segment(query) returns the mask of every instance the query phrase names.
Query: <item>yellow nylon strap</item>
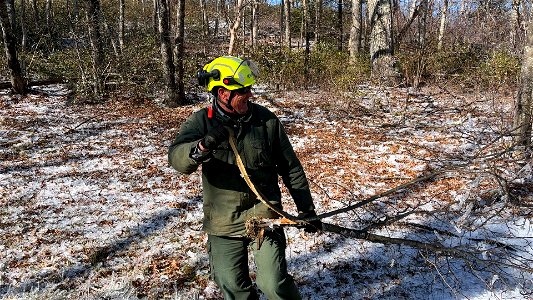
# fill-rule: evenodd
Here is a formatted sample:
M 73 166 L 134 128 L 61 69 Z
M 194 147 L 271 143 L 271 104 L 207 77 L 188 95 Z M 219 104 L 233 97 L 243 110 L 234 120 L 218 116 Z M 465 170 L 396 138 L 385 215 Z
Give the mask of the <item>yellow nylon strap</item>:
M 235 155 L 237 165 L 240 171 L 243 178 L 248 186 L 260 201 L 263 203 L 269 208 L 281 216 L 286 218 L 295 223 L 298 223 L 298 219 L 295 217 L 273 205 L 267 200 L 261 192 L 256 189 L 247 172 L 240 156 L 236 145 L 236 141 L 233 130 L 231 128 L 227 128 L 229 135 L 229 143 Z

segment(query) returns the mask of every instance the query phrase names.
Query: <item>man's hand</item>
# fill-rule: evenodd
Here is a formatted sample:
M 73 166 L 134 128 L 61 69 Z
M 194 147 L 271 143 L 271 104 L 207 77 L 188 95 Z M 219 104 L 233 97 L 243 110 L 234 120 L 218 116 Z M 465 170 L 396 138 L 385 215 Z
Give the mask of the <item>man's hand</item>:
M 322 224 L 322 223 L 318 218 L 314 220 L 307 221 L 306 220 L 307 224 L 303 225 L 304 231 L 310 233 L 315 233 L 323 229 Z M 316 211 L 312 210 L 308 212 L 300 212 L 298 216 L 298 219 L 303 219 L 303 220 L 312 218 L 317 217 Z
M 200 142 L 200 147 L 208 151 L 214 150 L 219 145 L 224 141 L 228 139 L 229 135 L 228 131 L 224 126 L 220 125 L 211 129 Z

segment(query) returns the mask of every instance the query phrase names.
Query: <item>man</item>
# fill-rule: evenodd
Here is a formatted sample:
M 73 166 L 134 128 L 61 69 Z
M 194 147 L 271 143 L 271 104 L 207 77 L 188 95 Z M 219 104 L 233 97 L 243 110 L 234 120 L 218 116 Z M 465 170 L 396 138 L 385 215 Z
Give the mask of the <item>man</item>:
M 279 218 L 277 214 L 258 199 L 243 179 L 236 163 L 236 156 L 229 144 L 230 130 L 235 139 L 238 151 L 251 181 L 272 205 L 281 209 L 281 194 L 278 182 L 278 175 L 282 178 L 297 206 L 300 218 L 311 218 L 316 216 L 307 179 L 300 163 L 278 118 L 266 108 L 249 101 L 252 96 L 251 88 L 255 81 L 257 69 L 251 61 L 229 56 L 215 58 L 198 72 L 198 80 L 213 96 L 212 105 L 195 113 L 183 123 L 175 140 L 170 146 L 168 155 L 170 164 L 181 173 L 190 174 L 202 164 L 203 206 L 204 215 L 203 228 L 207 232 L 211 275 L 222 291 L 226 299 L 259 299 L 249 275 L 248 262 L 248 248 L 252 249 L 255 258 L 257 287 L 270 299 L 301 299 L 293 278 L 288 274 L 285 256 L 286 240 L 283 230 L 279 228 L 265 232 L 263 242 L 259 246 L 256 240 L 246 236 L 245 222 L 252 218 Z M 320 221 L 313 221 L 306 225 L 306 231 L 316 232 L 321 226 Z

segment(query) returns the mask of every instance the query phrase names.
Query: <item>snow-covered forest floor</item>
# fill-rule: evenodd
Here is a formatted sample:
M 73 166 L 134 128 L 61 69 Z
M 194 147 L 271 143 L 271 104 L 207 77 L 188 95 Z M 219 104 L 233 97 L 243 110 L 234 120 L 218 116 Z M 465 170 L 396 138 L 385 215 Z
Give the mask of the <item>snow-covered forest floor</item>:
M 388 238 L 395 238 L 400 243 L 382 244 L 331 233 L 308 234 L 297 228 L 287 228 L 289 267 L 305 299 L 525 299 L 533 297 L 533 227 L 532 223 L 533 185 L 532 162 L 521 158 L 512 148 L 512 140 L 508 133 L 512 126 L 512 97 L 492 94 L 460 95 L 437 89 L 411 94 L 408 90 L 360 86 L 358 92 L 341 99 L 312 91 L 278 93 L 257 89 L 255 101 L 272 109 L 282 120 L 307 173 L 319 214 L 350 205 L 437 170 L 446 170 L 434 178 L 408 187 L 349 212 L 326 218 L 325 222 L 362 230 Z M 73 104 L 66 90 L 56 86 L 21 99 L 2 93 L 0 104 L 0 299 L 222 299 L 218 289 L 210 280 L 205 235 L 201 230 L 202 203 L 200 170 L 188 176 L 178 174 L 167 164 L 167 148 L 181 124 L 193 111 L 206 106 L 206 102 L 173 109 L 163 108 L 147 100 L 118 100 L 96 105 Z M 432 251 L 401 244 L 413 240 L 457 251 Z M 295 214 L 295 207 L 284 191 L 284 207 Z

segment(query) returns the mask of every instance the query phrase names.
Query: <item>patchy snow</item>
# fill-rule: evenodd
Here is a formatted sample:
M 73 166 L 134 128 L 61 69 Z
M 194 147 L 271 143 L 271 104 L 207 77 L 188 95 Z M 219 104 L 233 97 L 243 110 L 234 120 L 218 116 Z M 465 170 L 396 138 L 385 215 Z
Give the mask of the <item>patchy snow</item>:
M 262 87 L 255 89 L 256 101 L 275 111 L 284 124 L 309 178 L 318 214 L 349 206 L 442 167 L 448 168 L 444 175 L 426 183 L 406 188 L 349 212 L 326 218 L 326 222 L 369 232 L 386 237 L 453 246 L 472 254 L 466 259 L 444 256 L 406 245 L 382 244 L 331 233 L 307 234 L 296 228 L 287 228 L 289 267 L 305 299 L 522 299 L 532 297 L 533 230 L 531 208 L 517 203 L 532 204 L 533 181 L 531 162 L 519 163 L 508 149 L 511 142 L 504 132 L 510 122 L 509 99 L 469 102 L 446 95 L 407 97 L 407 90 L 360 86 L 359 94 L 340 97 L 305 92 L 273 93 Z M 162 299 L 221 299 L 221 293 L 210 279 L 205 234 L 201 231 L 202 207 L 200 170 L 188 176 L 179 174 L 167 165 L 166 151 L 180 124 L 204 103 L 167 110 L 150 103 L 111 102 L 95 105 L 72 105 L 65 87 L 51 86 L 40 94 L 18 99 L 3 93 L 0 103 L 0 243 L 0 299 Z M 285 190 L 283 199 L 286 210 L 295 214 L 295 207 Z M 501 187 L 502 179 L 509 183 L 507 195 Z M 402 219 L 390 219 L 408 212 Z

